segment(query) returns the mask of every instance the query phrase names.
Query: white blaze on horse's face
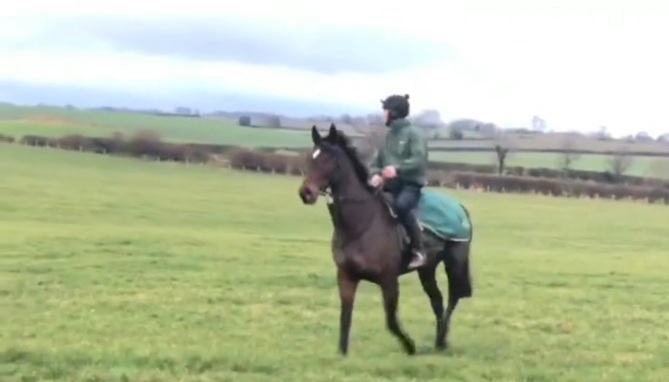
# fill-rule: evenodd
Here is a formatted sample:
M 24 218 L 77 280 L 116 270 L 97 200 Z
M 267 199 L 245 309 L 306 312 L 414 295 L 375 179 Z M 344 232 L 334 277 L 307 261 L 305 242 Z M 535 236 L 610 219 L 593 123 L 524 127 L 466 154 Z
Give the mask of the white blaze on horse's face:
M 317 148 L 312 154 L 312 159 L 316 159 L 320 154 L 321 152 L 319 148 Z

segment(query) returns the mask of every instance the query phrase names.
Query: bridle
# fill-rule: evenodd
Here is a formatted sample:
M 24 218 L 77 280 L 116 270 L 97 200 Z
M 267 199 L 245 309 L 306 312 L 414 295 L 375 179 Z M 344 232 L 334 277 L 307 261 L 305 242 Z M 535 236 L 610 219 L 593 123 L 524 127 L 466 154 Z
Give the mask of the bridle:
M 351 203 L 363 203 L 377 198 L 381 191 L 383 187 L 375 187 L 371 195 L 365 195 L 364 197 L 354 198 L 346 197 L 342 195 L 334 195 L 331 185 L 332 181 L 330 180 L 327 186 L 323 188 L 319 188 L 318 193 L 325 197 L 327 205 L 331 205 L 335 203 L 335 200 L 338 204 Z M 334 155 L 334 160 L 336 168 L 335 170 L 339 175 L 343 169 L 340 163 L 340 158 Z
M 328 187 L 319 190 L 319 194 L 323 196 L 326 200 L 326 204 L 333 204 L 337 200 L 338 204 L 349 203 L 362 203 L 368 201 L 373 200 L 378 197 L 381 191 L 381 187 L 376 187 L 371 195 L 366 195 L 365 197 L 357 198 L 348 198 L 341 195 L 335 196 L 330 186 L 326 186 Z

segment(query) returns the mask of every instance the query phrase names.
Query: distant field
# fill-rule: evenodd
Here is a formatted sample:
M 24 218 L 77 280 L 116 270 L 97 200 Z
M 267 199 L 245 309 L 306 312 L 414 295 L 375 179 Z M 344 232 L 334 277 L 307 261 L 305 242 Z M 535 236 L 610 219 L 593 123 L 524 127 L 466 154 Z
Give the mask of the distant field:
M 19 138 L 25 135 L 30 134 L 53 137 L 57 137 L 70 134 L 78 134 L 90 136 L 111 135 L 116 129 L 100 126 L 84 126 L 63 121 L 51 121 L 47 122 L 43 120 L 35 119 L 27 119 L 25 120 L 0 120 L 0 133 L 13 136 Z
M 339 307 L 330 249 L 331 225 L 324 205 L 302 207 L 296 193 L 300 178 L 236 172 L 209 167 L 146 162 L 88 154 L 5 145 L 0 147 L 0 290 L 3 318 L 0 322 L 0 379 L 4 382 L 35 381 L 184 381 L 352 381 L 520 381 L 571 382 L 664 381 L 669 374 L 667 278 L 669 237 L 668 207 L 637 203 L 584 200 L 443 190 L 464 201 L 472 213 L 476 233 L 473 248 L 474 298 L 461 302 L 453 321 L 450 350 L 440 354 L 431 350 L 434 329 L 431 309 L 415 274 L 401 278 L 400 318 L 423 354 L 407 358 L 385 328 L 378 288 L 366 283 L 360 286 L 354 314 L 349 359 L 341 359 L 336 353 Z M 437 277 L 444 293 L 448 290 L 442 269 Z
M 144 129 L 157 130 L 165 140 L 238 145 L 251 147 L 258 146 L 301 147 L 309 145 L 310 137 L 307 133 L 284 130 L 258 129 L 240 127 L 230 122 L 211 119 L 180 117 L 167 117 L 126 113 L 119 113 L 99 111 L 83 111 L 54 108 L 21 108 L 0 106 L 0 133 L 11 134 L 17 136 L 42 133 L 53 136 L 74 133 L 93 136 L 108 135 L 115 131 L 131 133 Z
M 631 151 L 646 153 L 658 153 L 669 156 L 669 144 L 656 142 L 636 142 L 632 143 L 615 140 L 609 140 L 603 141 L 586 137 L 581 137 L 575 141 L 573 149 L 578 150 L 601 152 L 613 152 L 625 148 Z M 511 134 L 506 137 L 502 144 L 506 147 L 517 150 L 564 150 L 565 135 L 555 133 L 554 134 L 538 135 L 529 135 Z M 431 143 L 433 147 L 439 147 L 446 148 L 453 147 L 492 148 L 498 143 L 488 139 L 473 140 L 456 141 L 448 140 L 438 140 Z
M 550 168 L 559 168 L 558 162 L 562 155 L 558 153 L 521 153 L 510 153 L 507 164 L 510 166 L 539 167 Z M 432 151 L 429 158 L 433 161 L 470 163 L 479 164 L 496 164 L 496 155 L 491 152 L 448 152 Z M 661 171 L 660 168 L 669 169 L 669 157 L 660 157 L 636 156 L 626 175 L 649 176 L 654 177 L 667 172 Z M 590 154 L 583 154 L 572 165 L 573 169 L 597 171 L 611 171 L 610 156 L 606 155 Z
M 276 129 L 240 127 L 231 121 L 197 118 L 159 116 L 99 111 L 84 111 L 64 108 L 42 107 L 20 107 L 0 105 L 0 133 L 20 137 L 26 134 L 36 134 L 48 136 L 61 136 L 67 134 L 79 134 L 93 136 L 109 136 L 115 131 L 130 133 L 143 129 L 156 130 L 165 140 L 237 145 L 248 147 L 268 146 L 273 147 L 306 147 L 311 145 L 310 135 L 306 132 Z M 490 152 L 445 152 L 431 151 L 431 157 L 436 161 L 444 161 L 487 164 L 494 163 L 494 154 Z M 509 160 L 509 165 L 521 165 L 527 167 L 541 167 L 556 168 L 559 154 L 545 153 L 513 153 Z M 508 142 L 512 148 L 553 148 L 561 146 L 558 137 L 538 137 L 516 136 Z M 635 175 L 654 176 L 659 162 L 666 163 L 669 157 L 658 159 L 654 157 L 637 157 L 629 173 Z M 607 156 L 594 155 L 583 155 L 572 167 L 576 169 L 601 171 L 608 170 Z M 439 140 L 429 142 L 432 147 L 492 147 L 493 142 L 482 140 L 456 141 L 445 141 Z M 619 148 L 620 143 L 583 140 L 580 144 L 587 149 L 615 150 Z M 659 150 L 664 146 L 653 144 L 634 144 L 629 148 L 640 151 Z M 318 124 L 325 129 L 328 123 Z M 669 146 L 665 147 L 669 156 Z

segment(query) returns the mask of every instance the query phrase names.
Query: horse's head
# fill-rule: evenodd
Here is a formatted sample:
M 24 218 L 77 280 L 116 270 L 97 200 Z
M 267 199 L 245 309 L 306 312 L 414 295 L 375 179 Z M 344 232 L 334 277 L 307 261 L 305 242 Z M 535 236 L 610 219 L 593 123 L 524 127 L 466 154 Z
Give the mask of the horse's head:
M 328 136 L 324 138 L 322 137 L 315 126 L 312 127 L 312 140 L 314 144 L 314 148 L 311 154 L 307 160 L 307 167 L 304 179 L 298 191 L 300 197 L 304 204 L 315 204 L 320 193 L 324 192 L 336 179 L 338 175 L 338 155 L 336 146 L 337 134 L 336 127 L 332 123 Z

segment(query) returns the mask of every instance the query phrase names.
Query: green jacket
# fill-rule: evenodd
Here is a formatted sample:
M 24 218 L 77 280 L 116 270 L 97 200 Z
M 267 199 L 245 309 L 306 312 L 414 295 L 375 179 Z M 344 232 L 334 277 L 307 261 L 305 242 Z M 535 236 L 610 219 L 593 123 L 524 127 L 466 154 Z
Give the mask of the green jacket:
M 421 132 L 406 119 L 398 119 L 391 122 L 383 145 L 379 149 L 376 157 L 371 164 L 370 169 L 372 174 L 378 173 L 386 166 L 391 165 L 397 168 L 397 179 L 409 183 L 414 183 L 424 186 L 426 181 L 426 173 L 428 162 L 428 155 L 427 140 Z

